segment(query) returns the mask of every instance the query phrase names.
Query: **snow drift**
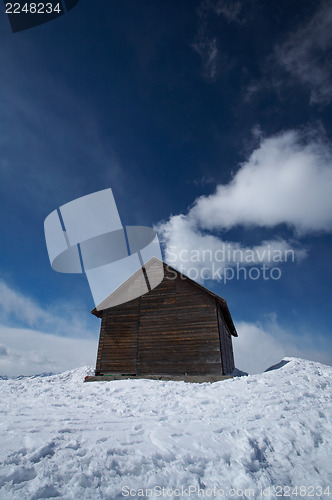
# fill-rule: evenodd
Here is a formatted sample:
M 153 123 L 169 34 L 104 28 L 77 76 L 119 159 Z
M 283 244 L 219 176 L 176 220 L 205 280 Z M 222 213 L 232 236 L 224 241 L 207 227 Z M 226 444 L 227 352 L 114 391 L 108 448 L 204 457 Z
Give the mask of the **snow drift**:
M 142 380 L 132 380 L 92 383 L 82 383 L 89 368 L 82 368 L 57 375 L 0 380 L 1 400 L 0 499 L 5 500 L 34 500 L 54 497 L 68 500 L 137 498 L 141 496 L 156 498 L 203 497 L 252 498 L 277 497 L 278 488 L 292 488 L 291 493 L 302 486 L 302 498 L 329 498 L 328 491 L 332 496 L 332 420 L 331 385 L 332 367 L 295 358 L 287 358 L 273 369 L 262 374 L 236 378 L 210 384 L 187 384 L 183 382 Z

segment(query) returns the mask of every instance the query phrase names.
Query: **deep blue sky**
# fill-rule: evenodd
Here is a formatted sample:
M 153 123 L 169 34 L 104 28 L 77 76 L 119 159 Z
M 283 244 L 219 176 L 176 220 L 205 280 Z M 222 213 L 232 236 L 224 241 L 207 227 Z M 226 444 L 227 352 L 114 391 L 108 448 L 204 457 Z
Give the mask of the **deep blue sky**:
M 94 306 L 86 280 L 81 276 L 62 275 L 51 270 L 44 240 L 43 223 L 46 216 L 62 204 L 89 193 L 112 187 L 123 224 L 155 225 L 177 214 L 187 214 L 198 196 L 214 194 L 217 185 L 228 185 L 235 174 L 265 139 L 294 130 L 300 131 L 306 141 L 323 144 L 325 154 L 329 154 L 332 129 L 331 111 L 332 91 L 331 59 L 332 3 L 306 0 L 236 1 L 138 1 L 81 0 L 77 7 L 60 18 L 33 29 L 13 34 L 3 8 L 0 14 L 0 128 L 0 186 L 1 214 L 0 279 L 14 298 L 10 305 L 2 296 L 2 324 L 9 328 L 30 327 L 37 331 L 48 330 L 37 317 L 29 323 L 11 308 L 18 296 L 47 311 L 57 309 L 57 315 L 78 314 L 96 340 L 99 326 L 89 312 Z M 249 246 L 279 237 L 308 251 L 304 260 L 282 266 L 282 279 L 271 282 L 234 280 L 227 285 L 210 280 L 204 284 L 226 298 L 235 321 L 257 325 L 275 338 L 278 327 L 300 351 L 304 334 L 308 349 L 317 348 L 323 361 L 332 363 L 331 312 L 331 224 L 301 233 L 285 221 L 277 225 L 237 224 L 229 228 L 208 229 L 202 224 L 200 232 Z M 327 21 L 321 26 L 321 42 L 316 43 L 320 16 Z M 57 334 L 70 335 L 70 329 L 64 328 Z

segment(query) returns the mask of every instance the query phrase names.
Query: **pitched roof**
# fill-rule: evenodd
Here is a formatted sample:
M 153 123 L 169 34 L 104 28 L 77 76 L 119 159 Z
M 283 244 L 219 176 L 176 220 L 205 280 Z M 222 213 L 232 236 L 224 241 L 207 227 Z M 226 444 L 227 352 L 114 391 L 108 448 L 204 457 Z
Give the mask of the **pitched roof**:
M 174 268 L 168 264 L 163 263 L 164 267 L 175 272 L 180 276 L 190 282 L 190 283 L 216 299 L 220 306 L 226 323 L 229 329 L 231 334 L 236 337 L 238 336 L 237 332 L 235 327 L 229 310 L 225 299 L 219 296 L 210 290 L 196 282 L 184 274 Z M 98 310 L 95 308 L 90 312 L 101 319 L 102 314 L 102 310 Z

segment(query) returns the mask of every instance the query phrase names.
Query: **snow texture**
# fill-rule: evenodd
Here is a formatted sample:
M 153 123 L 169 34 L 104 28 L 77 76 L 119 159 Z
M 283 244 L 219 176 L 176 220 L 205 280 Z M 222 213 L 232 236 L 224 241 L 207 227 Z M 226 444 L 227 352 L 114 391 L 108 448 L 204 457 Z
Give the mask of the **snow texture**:
M 329 484 L 332 497 L 332 422 L 331 385 L 332 367 L 296 358 L 287 358 L 280 366 L 262 374 L 238 377 L 214 383 L 193 384 L 173 381 L 131 380 L 82 383 L 89 368 L 82 368 L 56 375 L 0 380 L 1 401 L 0 500 L 32 500 L 54 498 L 70 500 L 107 500 L 125 498 L 176 498 L 189 496 L 193 498 L 214 497 L 213 488 L 226 498 L 277 498 L 275 486 L 314 486 L 315 498 L 330 498 L 317 487 L 326 488 Z M 310 498 L 310 490 L 302 490 L 301 498 Z M 261 488 L 269 488 L 266 495 L 262 497 Z

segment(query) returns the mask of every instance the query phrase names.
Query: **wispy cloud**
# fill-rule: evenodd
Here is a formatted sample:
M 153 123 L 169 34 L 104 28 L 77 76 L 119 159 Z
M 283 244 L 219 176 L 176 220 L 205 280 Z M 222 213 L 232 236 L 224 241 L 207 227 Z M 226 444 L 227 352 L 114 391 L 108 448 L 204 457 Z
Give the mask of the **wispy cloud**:
M 27 297 L 8 286 L 4 281 L 0 281 L 0 307 L 1 315 L 6 317 L 13 316 L 19 318 L 29 326 L 34 326 L 40 322 L 44 324 L 47 323 L 51 323 L 53 319 L 51 314 L 48 313 L 44 310 L 34 301 L 29 297 Z
M 300 27 L 281 45 L 276 48 L 276 57 L 278 62 L 294 77 L 309 88 L 311 92 L 310 97 L 310 103 L 329 103 L 332 99 L 332 62 L 331 58 L 332 38 L 332 3 L 330 0 L 321 3 L 319 8 L 316 14 L 309 23 Z
M 198 30 L 194 41 L 192 44 L 193 49 L 199 54 L 202 64 L 202 72 L 204 77 L 209 80 L 214 80 L 216 76 L 217 72 L 218 51 L 216 38 L 211 35 L 209 25 L 209 21 L 210 9 L 208 1 L 203 1 L 197 10 L 198 20 Z
M 192 45 L 196 52 L 200 55 L 202 63 L 203 69 L 203 76 L 209 80 L 215 80 L 217 73 L 217 65 L 219 53 L 218 52 L 217 43 L 215 38 L 210 38 L 207 36 L 200 35 L 197 39 Z
M 214 179 L 211 175 L 207 174 L 205 174 L 199 179 L 195 179 L 191 182 L 196 186 L 205 186 L 211 184 L 212 184 L 216 181 Z
M 241 23 L 245 22 L 244 18 L 242 15 L 242 10 L 243 5 L 241 1 L 237 0 L 220 0 L 216 1 L 210 0 L 208 3 L 212 11 L 213 11 L 218 15 L 222 15 L 228 22 L 232 22 Z
M 234 1 L 220 0 L 216 1 L 210 0 L 203 0 L 197 10 L 198 20 L 198 28 L 196 37 L 192 45 L 193 49 L 199 54 L 202 64 L 202 73 L 204 78 L 211 81 L 215 80 L 222 65 L 223 71 L 231 66 L 225 54 L 222 54 L 218 47 L 217 38 L 214 31 L 211 27 L 211 18 L 218 16 L 222 16 L 227 22 L 234 22 L 241 23 L 245 21 L 240 14 L 242 10 L 242 3 L 239 1 Z
M 267 317 L 263 323 L 259 323 L 237 322 L 236 325 L 239 336 L 234 339 L 233 343 L 235 362 L 236 367 L 251 374 L 256 373 L 261 373 L 272 365 L 278 363 L 283 357 L 288 356 L 299 357 L 332 365 L 331 345 L 328 345 L 327 339 L 320 336 L 315 332 L 301 332 L 301 335 L 296 334 L 292 331 L 283 328 L 279 325 L 276 314 L 272 314 Z
M 232 71 L 236 63 L 225 51 L 224 46 L 221 48 L 218 42 L 220 33 L 216 28 L 216 20 L 222 30 L 222 25 L 233 23 L 238 25 L 242 25 L 246 23 L 245 3 L 239 0 L 202 0 L 197 10 L 198 27 L 196 36 L 192 45 L 193 49 L 198 53 L 201 59 L 202 67 L 202 74 L 205 79 L 212 82 L 222 75 Z
M 51 304 L 46 308 L 42 307 L 37 301 L 8 285 L 5 281 L 0 280 L 0 323 L 9 327 L 17 326 L 31 328 L 51 333 L 69 337 L 90 338 L 97 335 L 99 323 L 92 327 L 89 324 L 87 315 L 88 313 L 83 305 L 78 303 L 74 304 L 62 303 Z

